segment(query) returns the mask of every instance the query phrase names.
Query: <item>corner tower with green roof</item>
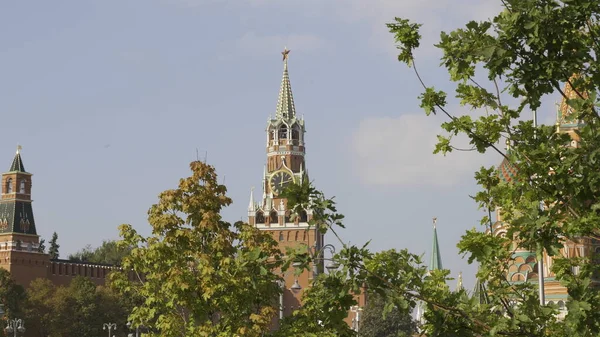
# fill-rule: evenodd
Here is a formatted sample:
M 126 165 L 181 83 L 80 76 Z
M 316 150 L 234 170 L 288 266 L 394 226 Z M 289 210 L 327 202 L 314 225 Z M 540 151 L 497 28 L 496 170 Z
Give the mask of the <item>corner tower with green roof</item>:
M 0 201 L 0 267 L 8 270 L 17 283 L 27 287 L 33 279 L 47 277 L 47 270 L 49 262 L 49 256 L 39 251 L 39 237 L 37 233 L 32 206 L 31 192 L 32 188 L 32 174 L 26 171 L 21 155 L 21 148 L 19 145 L 8 172 L 2 173 L 2 191 Z
M 19 146 L 9 170 L 9 171 L 2 174 L 2 179 L 3 183 L 2 190 L 2 197 L 0 201 L 0 233 L 17 233 L 27 235 L 37 236 L 37 234 L 32 207 L 31 192 L 32 181 L 31 180 L 32 174 L 26 171 L 20 153 L 21 147 Z

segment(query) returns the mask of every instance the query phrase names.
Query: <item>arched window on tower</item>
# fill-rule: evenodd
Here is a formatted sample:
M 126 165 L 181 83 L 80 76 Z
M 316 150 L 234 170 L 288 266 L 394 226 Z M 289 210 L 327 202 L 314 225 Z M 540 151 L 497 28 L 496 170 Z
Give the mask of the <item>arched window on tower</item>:
M 277 212 L 273 210 L 273 211 L 270 212 L 270 222 L 273 224 L 275 224 L 279 222 L 278 220 L 278 216 Z
M 25 186 L 26 184 L 25 179 L 22 179 L 20 182 L 19 193 L 23 193 L 24 195 L 25 191 Z
M 264 215 L 262 211 L 258 211 L 256 214 L 255 219 L 255 223 L 258 224 L 263 224 L 265 223 L 265 219 Z
M 300 218 L 300 222 L 306 223 L 307 221 L 308 223 L 308 216 L 306 211 L 304 210 L 303 209 L 300 213 L 299 218 Z
M 12 178 L 8 178 L 6 181 L 6 193 L 12 193 L 13 191 L 13 180 Z
M 279 241 L 284 241 L 284 235 L 283 231 L 280 231 L 279 234 Z
M 298 127 L 297 125 L 293 127 L 292 132 L 292 138 L 294 146 L 299 144 L 299 138 L 300 132 Z
M 279 128 L 279 132 L 278 136 L 279 140 L 287 139 L 287 135 L 288 131 L 287 126 L 284 124 Z

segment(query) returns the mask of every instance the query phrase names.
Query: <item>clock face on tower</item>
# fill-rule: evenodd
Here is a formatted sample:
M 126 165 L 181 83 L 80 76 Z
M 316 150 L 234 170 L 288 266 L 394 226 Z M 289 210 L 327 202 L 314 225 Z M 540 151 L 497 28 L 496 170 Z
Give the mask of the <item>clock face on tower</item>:
M 292 175 L 287 171 L 276 171 L 271 177 L 269 181 L 270 188 L 272 192 L 276 195 L 281 194 L 286 187 L 294 180 Z

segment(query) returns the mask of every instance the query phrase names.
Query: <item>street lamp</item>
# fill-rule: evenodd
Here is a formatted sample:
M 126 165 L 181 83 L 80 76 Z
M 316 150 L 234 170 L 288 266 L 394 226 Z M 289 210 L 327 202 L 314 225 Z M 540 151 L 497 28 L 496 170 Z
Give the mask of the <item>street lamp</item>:
M 139 337 L 140 336 L 139 333 L 140 326 L 136 326 L 135 329 L 135 336 L 134 335 L 133 333 L 129 333 L 128 336 L 129 337 Z M 128 321 L 126 325 L 128 329 L 132 329 L 132 323 Z
M 336 252 L 335 247 L 331 244 L 327 244 L 318 250 L 315 254 L 311 256 L 315 261 L 321 260 L 325 260 L 323 256 L 325 250 L 329 250 L 333 256 Z M 331 272 L 339 267 L 339 263 L 330 260 L 326 266 L 325 268 L 330 272 Z M 315 263 L 313 263 L 313 278 L 314 278 L 319 275 L 318 265 Z
M 9 333 L 14 333 L 13 336 L 16 337 L 18 336 L 18 333 L 24 333 L 25 331 L 24 323 L 22 319 L 18 319 L 14 318 L 16 319 L 8 320 L 8 324 L 5 330 Z
M 276 281 L 277 285 L 282 289 L 279 296 L 279 320 L 283 319 L 284 315 L 284 292 L 286 284 L 285 276 L 292 271 L 289 270 L 281 275 L 282 279 Z M 298 282 L 298 278 L 295 276 L 294 283 L 289 289 L 296 295 L 302 288 Z M 297 261 L 294 261 L 292 264 L 295 270 L 303 264 Z
M 352 320 L 352 329 L 357 332 L 359 331 L 361 315 L 361 313 L 363 310 L 361 307 L 357 306 L 352 306 L 350 309 L 351 312 L 355 313 L 355 317 Z
M 315 253 L 308 251 L 313 261 L 313 279 L 320 274 L 319 273 L 318 266 L 316 262 L 320 260 L 327 260 L 323 256 L 324 250 L 329 250 L 333 256 L 336 252 L 335 247 L 331 244 L 327 244 L 320 249 Z M 330 259 L 325 267 L 330 273 L 339 268 L 339 263 Z M 290 289 L 295 292 L 298 292 L 303 289 L 296 278 L 295 282 Z M 294 262 L 293 266 L 296 267 L 302 264 L 298 262 Z
M 284 310 L 283 301 L 283 292 L 285 288 L 285 281 L 283 280 L 277 280 L 277 285 L 281 288 L 281 292 L 279 296 L 279 319 L 282 320 L 283 318 L 284 313 L 283 308 Z
M 111 337 L 111 334 L 113 329 L 116 330 L 117 326 L 116 323 L 104 323 L 103 326 L 103 330 L 108 330 L 108 337 Z M 112 335 L 112 337 L 114 337 L 114 335 Z
M 298 279 L 296 278 L 293 285 L 290 288 L 294 293 L 298 293 L 302 288 L 300 284 L 298 283 Z

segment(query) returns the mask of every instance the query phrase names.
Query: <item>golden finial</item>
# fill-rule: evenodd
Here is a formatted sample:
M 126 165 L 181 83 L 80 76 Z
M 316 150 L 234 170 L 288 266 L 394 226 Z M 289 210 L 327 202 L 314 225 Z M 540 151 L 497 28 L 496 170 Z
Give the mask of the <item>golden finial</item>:
M 435 230 L 437 222 L 437 217 L 433 217 L 432 221 L 433 219 L 433 226 Z
M 17 145 L 16 155 L 17 154 L 19 154 L 22 148 L 22 146 L 21 145 Z
M 509 149 L 510 151 L 510 140 L 507 138 L 505 142 L 507 152 Z
M 287 49 L 287 47 L 284 47 L 284 51 L 281 53 L 283 56 L 283 57 L 282 61 L 286 62 L 289 57 L 290 50 Z

